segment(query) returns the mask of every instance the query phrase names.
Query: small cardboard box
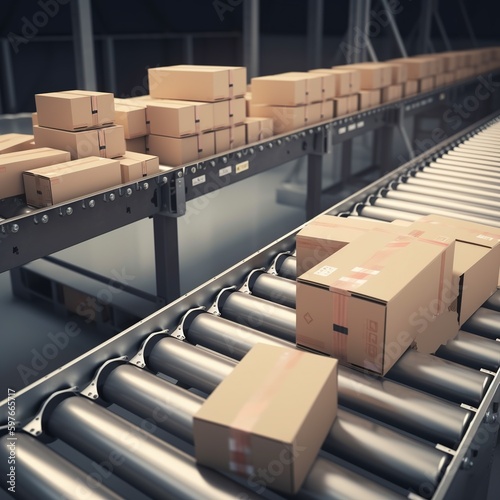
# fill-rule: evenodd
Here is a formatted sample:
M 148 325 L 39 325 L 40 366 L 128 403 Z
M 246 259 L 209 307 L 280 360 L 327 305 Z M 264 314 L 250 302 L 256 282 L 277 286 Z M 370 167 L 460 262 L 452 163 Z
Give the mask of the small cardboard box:
M 230 127 L 225 129 L 215 130 L 215 153 L 217 154 L 225 152 L 229 150 L 241 147 L 246 144 L 246 135 L 245 124 L 241 125 L 238 125 L 234 127 Z
M 395 85 L 390 85 L 381 89 L 382 101 L 383 103 L 392 102 L 402 98 L 403 94 L 403 84 L 397 84 Z
M 289 494 L 294 494 L 299 490 L 317 456 L 322 444 L 335 420 L 337 411 L 337 360 L 297 350 L 257 343 L 206 400 L 193 419 L 193 430 L 196 459 L 200 464 L 255 480 L 267 487 Z M 274 462 L 279 463 L 280 474 L 266 474 Z
M 418 92 L 419 84 L 418 80 L 407 80 L 407 81 L 404 85 L 404 92 L 403 90 L 404 97 L 409 97 L 417 94 Z
M 446 84 L 446 81 L 447 79 L 445 75 L 447 74 L 444 73 L 440 73 L 436 75 L 435 74 L 435 79 L 434 83 L 436 88 L 442 86 Z
M 246 143 L 249 144 L 263 140 L 272 137 L 274 133 L 273 126 L 273 120 L 270 118 L 266 118 L 248 117 L 245 119 L 246 135 Z
M 321 112 L 320 117 L 320 121 L 324 121 L 332 119 L 334 116 L 334 101 L 332 100 L 329 100 L 321 102 L 320 106 Z M 356 101 L 356 110 L 358 105 Z
M 352 94 L 354 95 L 347 96 L 347 112 L 348 114 L 357 112 L 359 110 L 358 105 L 358 98 L 357 94 Z
M 459 322 L 462 326 L 470 317 L 497 289 L 500 263 L 500 230 L 492 227 L 436 215 L 430 215 L 422 218 L 413 223 L 411 227 L 429 227 L 432 232 L 440 231 L 444 234 L 456 238 L 456 245 L 453 270 L 454 287 L 458 286 L 458 297 L 457 308 L 459 315 Z
M 231 99 L 235 97 L 243 97 L 246 91 L 246 67 L 221 66 L 185 65 L 152 68 L 148 68 L 149 88 L 150 96 L 156 98 L 190 100 L 208 102 L 214 102 L 220 100 Z
M 68 91 L 39 94 L 35 95 L 38 123 L 39 126 L 69 131 L 75 131 L 106 126 L 114 123 L 114 97 L 112 93 L 77 90 L 73 91 Z
M 444 79 L 444 84 L 447 85 L 452 84 L 455 80 L 455 76 L 454 72 L 445 72 L 447 73 L 443 73 Z
M 297 344 L 304 347 L 331 355 L 346 363 L 383 375 L 393 366 L 418 335 L 417 322 L 421 308 L 442 312 L 443 300 L 443 276 L 451 275 L 453 259 L 449 257 L 454 247 L 454 239 L 444 237 L 442 242 L 431 238 L 396 234 L 383 230 L 372 229 L 318 264 L 297 278 Z
M 417 80 L 429 76 L 432 69 L 431 65 L 429 60 L 425 58 L 420 58 L 410 57 L 408 58 L 402 58 L 394 59 L 387 61 L 389 63 L 394 64 L 392 63 L 400 64 L 406 66 L 407 70 L 407 78 L 411 80 Z
M 335 97 L 341 97 L 357 93 L 360 89 L 360 75 L 358 71 L 354 69 L 348 69 L 351 67 L 346 65 L 347 66 L 340 66 L 329 68 L 310 70 L 310 73 L 330 74 L 334 76 L 335 80 Z
M 281 74 L 252 78 L 252 100 L 253 104 L 264 104 L 274 106 L 295 106 L 308 104 L 322 101 L 322 77 L 314 73 L 290 72 Z
M 344 116 L 345 115 L 349 113 L 350 97 L 351 96 L 345 96 L 341 97 L 338 97 L 333 100 L 334 104 L 334 117 Z
M 370 94 L 370 98 L 371 106 L 374 107 L 380 105 L 382 101 L 381 100 L 381 89 L 376 89 L 368 91 Z
M 415 58 L 424 59 L 429 62 L 429 76 L 436 75 L 444 71 L 444 64 L 442 59 L 439 54 L 422 54 L 420 55 L 414 56 Z
M 391 68 L 391 79 L 390 84 L 392 85 L 401 84 L 406 82 L 408 78 L 408 69 L 406 65 L 394 63 L 384 63 Z
M 38 116 L 36 112 L 34 113 L 32 113 L 32 124 L 33 126 L 38 125 Z
M 251 117 L 267 117 L 273 119 L 273 127 L 276 134 L 280 134 L 302 128 L 322 120 L 321 116 L 323 111 L 327 114 L 331 110 L 326 103 L 316 103 L 304 106 L 276 106 L 258 105 L 252 104 L 250 108 L 250 113 Z
M 139 102 L 141 101 L 126 99 L 115 99 L 115 124 L 123 126 L 125 139 L 132 139 L 144 136 L 148 134 L 148 127 L 146 115 L 146 105 Z
M 214 124 L 214 129 L 226 128 L 242 124 L 244 124 L 247 113 L 245 98 L 238 98 L 229 100 L 213 103 Z
M 36 147 L 49 147 L 66 151 L 70 151 L 72 160 L 92 156 L 99 156 L 105 158 L 115 158 L 124 155 L 126 148 L 125 144 L 124 131 L 122 126 L 117 125 L 98 129 L 92 129 L 76 132 L 54 129 L 38 126 L 33 127 Z
M 371 101 L 371 91 L 364 90 L 360 90 L 357 95 L 358 97 L 358 106 L 359 110 L 362 110 L 370 108 L 372 106 Z
M 392 69 L 391 65 L 387 65 L 367 62 L 367 63 L 352 64 L 351 67 L 359 71 L 360 77 L 360 88 L 363 90 L 369 90 L 381 88 L 391 84 L 392 76 Z
M 215 132 L 208 132 L 206 133 L 180 138 L 152 135 L 147 136 L 147 153 L 159 156 L 161 165 L 172 166 L 176 166 L 196 161 L 204 157 L 210 156 L 215 154 Z
M 126 147 L 126 151 L 128 151 L 140 153 L 146 153 L 146 136 L 142 136 L 144 137 L 138 137 L 134 139 L 126 139 L 125 141 Z
M 159 173 L 159 160 L 158 156 L 144 154 L 127 151 L 125 155 L 119 158 L 121 170 L 122 183 L 126 183 L 141 179 L 143 177 Z
M 24 172 L 23 174 L 27 203 L 35 207 L 45 207 L 66 201 L 121 184 L 120 161 L 96 157 L 91 157 L 71 161 Z
M 182 137 L 210 131 L 214 129 L 214 113 L 213 104 L 209 103 L 197 103 L 185 101 L 163 100 L 146 101 L 146 113 L 149 124 L 149 133 L 155 135 L 159 135 L 175 137 Z
M 65 162 L 70 160 L 70 154 L 65 151 L 60 151 L 48 148 L 40 148 L 27 151 L 12 152 L 0 155 L 0 199 L 24 194 L 23 172 L 25 171 Z
M 423 93 L 434 89 L 435 87 L 435 77 L 433 76 L 429 76 L 421 79 L 417 82 L 419 82 L 419 93 Z
M 322 95 L 322 101 L 332 100 L 336 95 L 336 90 L 335 86 L 336 80 L 335 75 L 331 74 L 323 73 L 325 74 L 320 74 L 321 79 Z
M 33 149 L 30 144 L 34 139 L 33 135 L 14 133 L 9 133 L 0 135 L 0 154 L 2 154 Z

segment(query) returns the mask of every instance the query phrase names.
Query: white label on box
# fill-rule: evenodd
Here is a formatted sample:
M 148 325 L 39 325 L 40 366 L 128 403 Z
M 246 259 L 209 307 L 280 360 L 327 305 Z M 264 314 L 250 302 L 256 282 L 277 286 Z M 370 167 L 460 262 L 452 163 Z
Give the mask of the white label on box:
M 357 279 L 344 276 L 338 279 L 341 281 L 349 283 L 353 286 L 351 287 L 358 287 L 364 284 L 368 280 Z
M 192 179 L 192 186 L 196 186 L 198 185 L 206 182 L 206 176 L 204 175 L 202 175 L 198 177 Z
M 219 170 L 219 177 L 220 177 L 231 174 L 232 172 L 232 166 L 228 166 Z
M 239 163 L 235 166 L 235 170 L 236 174 L 240 173 L 249 169 L 249 162 L 247 161 Z
M 341 135 L 339 134 L 343 134 L 347 131 L 346 127 L 341 127 L 338 130 L 338 134 Z
M 325 277 L 330 275 L 336 271 L 338 269 L 337 268 L 330 266 L 323 266 L 315 272 L 313 273 L 316 275 L 317 275 Z
M 493 241 L 495 239 L 493 238 L 482 234 L 478 234 L 480 235 L 477 235 L 477 238 L 489 241 Z
M 356 124 L 352 123 L 354 124 L 350 124 L 348 127 L 348 131 L 352 131 L 356 129 Z
M 361 121 L 356 124 L 357 128 L 361 128 L 364 127 L 365 124 L 364 121 Z
M 376 270 L 359 267 L 354 267 L 352 270 L 353 272 L 367 274 L 371 275 L 375 275 L 379 274 L 380 271 Z

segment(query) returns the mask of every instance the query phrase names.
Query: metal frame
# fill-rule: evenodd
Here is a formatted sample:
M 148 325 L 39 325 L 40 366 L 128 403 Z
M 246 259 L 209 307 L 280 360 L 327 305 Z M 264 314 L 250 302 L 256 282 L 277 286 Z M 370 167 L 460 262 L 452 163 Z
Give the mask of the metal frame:
M 259 30 L 260 22 L 259 18 L 260 14 L 260 0 L 244 0 L 243 9 L 244 7 L 243 24 L 243 48 L 244 52 L 243 57 L 243 65 L 247 67 L 247 75 L 248 79 L 259 76 Z

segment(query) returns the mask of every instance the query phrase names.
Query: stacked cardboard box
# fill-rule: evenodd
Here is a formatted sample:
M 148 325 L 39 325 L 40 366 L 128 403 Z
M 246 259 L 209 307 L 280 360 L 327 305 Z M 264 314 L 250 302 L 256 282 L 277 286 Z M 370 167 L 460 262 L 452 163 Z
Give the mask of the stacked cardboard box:
M 119 125 L 114 125 L 114 95 L 110 93 L 76 90 L 35 95 L 38 125 L 33 126 L 36 147 L 49 147 L 69 151 L 72 159 L 77 159 L 92 156 L 97 156 L 107 158 L 114 158 L 125 154 L 125 140 L 123 127 Z
M 115 124 L 123 126 L 126 146 L 126 150 L 139 153 L 146 153 L 146 137 L 149 133 L 146 115 L 146 105 L 135 99 L 128 99 L 114 98 L 115 108 Z
M 146 114 L 149 125 L 149 134 L 147 138 L 147 149 L 150 153 L 159 155 L 162 164 L 174 166 L 194 161 L 218 153 L 242 146 L 246 143 L 246 129 L 244 124 L 246 116 L 246 105 L 244 96 L 246 92 L 246 67 L 180 65 L 149 69 L 150 96 L 142 100 L 146 106 Z
M 273 128 L 276 133 L 282 133 L 306 127 L 319 122 L 333 118 L 334 112 L 334 105 L 333 101 L 335 85 L 333 77 L 328 75 L 302 72 L 289 72 L 275 75 L 253 78 L 251 98 L 249 109 L 251 118 L 269 118 L 273 120 Z
M 14 133 L 9 133 L 0 135 L 0 154 L 9 153 L 18 151 L 22 151 L 32 149 L 35 147 L 34 142 L 34 137 L 33 135 Z

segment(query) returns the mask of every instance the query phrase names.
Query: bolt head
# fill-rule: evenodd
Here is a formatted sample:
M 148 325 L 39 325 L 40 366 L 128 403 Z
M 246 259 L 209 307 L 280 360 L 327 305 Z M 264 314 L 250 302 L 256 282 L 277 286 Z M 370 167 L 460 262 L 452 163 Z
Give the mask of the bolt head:
M 133 192 L 132 187 L 131 189 L 130 187 L 126 189 L 126 196 L 131 196 Z
M 88 205 L 90 208 L 94 208 L 95 206 L 95 199 L 94 201 L 93 199 L 89 201 Z
M 17 233 L 19 230 L 19 225 L 17 224 L 12 224 L 11 227 L 11 232 L 13 233 Z
M 109 199 L 112 203 L 115 199 L 116 198 L 114 193 L 110 193 L 109 195 Z
M 149 188 L 149 184 L 146 182 L 144 182 L 143 187 L 144 190 L 148 190 Z
M 73 211 L 72 207 L 66 207 L 66 215 L 70 216 L 71 214 L 72 216 Z
M 44 214 L 41 218 L 41 222 L 45 224 L 48 223 L 49 219 L 49 216 L 46 214 Z

